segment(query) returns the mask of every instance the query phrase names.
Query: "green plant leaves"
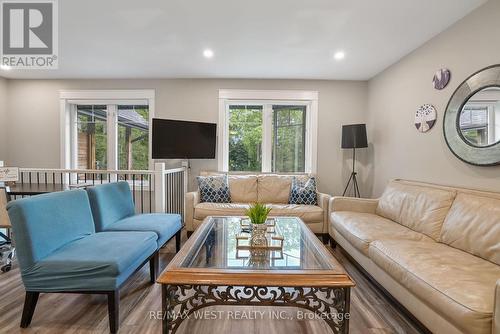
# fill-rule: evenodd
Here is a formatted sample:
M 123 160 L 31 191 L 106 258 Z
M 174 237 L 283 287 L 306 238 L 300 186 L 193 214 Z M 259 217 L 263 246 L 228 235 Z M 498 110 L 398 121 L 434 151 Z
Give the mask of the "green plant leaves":
M 245 213 L 250 219 L 253 224 L 263 224 L 266 222 L 269 212 L 270 214 L 271 208 L 267 207 L 263 204 L 257 202 L 253 204 L 247 209 Z

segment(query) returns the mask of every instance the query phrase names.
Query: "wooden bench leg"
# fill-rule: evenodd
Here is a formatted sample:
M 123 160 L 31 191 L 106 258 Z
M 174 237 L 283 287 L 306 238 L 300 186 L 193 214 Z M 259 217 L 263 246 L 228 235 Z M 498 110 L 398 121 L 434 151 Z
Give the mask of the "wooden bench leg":
M 181 230 L 180 230 L 176 233 L 175 237 L 176 243 L 176 253 L 179 252 L 179 251 L 181 247 Z
M 119 290 L 114 290 L 107 293 L 108 302 L 109 324 L 110 332 L 115 334 L 118 330 L 119 326 L 119 301 L 120 297 Z
M 27 328 L 30 324 L 35 310 L 39 295 L 39 292 L 33 292 L 27 291 L 26 293 L 23 311 L 22 314 L 21 322 L 20 327 L 23 328 Z
M 159 251 L 158 251 L 150 258 L 149 262 L 150 266 L 150 281 L 151 283 L 155 283 L 158 276 L 159 268 Z

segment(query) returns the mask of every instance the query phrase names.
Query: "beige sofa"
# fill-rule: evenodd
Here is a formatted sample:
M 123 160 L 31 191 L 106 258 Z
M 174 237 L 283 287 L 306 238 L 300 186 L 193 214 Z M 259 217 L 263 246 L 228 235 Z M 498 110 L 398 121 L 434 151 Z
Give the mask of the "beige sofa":
M 329 232 L 331 237 L 367 272 L 423 324 L 434 333 L 466 333 L 483 334 L 500 333 L 500 193 L 491 193 L 399 180 L 394 180 L 389 183 L 380 199 L 358 199 L 337 197 L 331 199 Z
M 199 191 L 186 193 L 186 228 L 189 234 L 193 232 L 203 221 L 207 216 L 243 216 L 250 203 L 257 202 L 265 203 L 272 208 L 269 216 L 296 216 L 301 218 L 314 233 L 318 234 L 327 235 L 328 206 L 330 197 L 325 194 L 318 193 L 318 206 L 308 205 L 300 205 L 288 204 L 292 178 L 294 176 L 288 175 L 279 175 L 263 174 L 259 175 L 228 175 L 231 199 L 231 203 L 200 203 Z M 214 173 L 203 172 L 201 175 L 213 175 Z

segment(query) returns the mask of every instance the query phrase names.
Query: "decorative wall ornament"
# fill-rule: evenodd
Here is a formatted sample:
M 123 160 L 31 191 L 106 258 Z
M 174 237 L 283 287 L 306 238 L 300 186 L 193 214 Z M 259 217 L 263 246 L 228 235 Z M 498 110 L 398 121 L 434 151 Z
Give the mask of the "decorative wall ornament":
M 449 69 L 444 68 L 439 70 L 438 70 L 435 74 L 433 78 L 433 85 L 435 89 L 440 90 L 444 89 L 448 84 L 451 78 L 451 73 Z
M 467 113 L 468 102 L 478 98 L 477 94 L 483 91 L 487 91 L 495 89 L 500 89 L 500 64 L 496 64 L 483 69 L 471 75 L 463 82 L 459 85 L 451 97 L 446 108 L 443 118 L 443 129 L 446 142 L 449 148 L 454 155 L 461 160 L 467 163 L 478 166 L 487 166 L 500 165 L 500 142 L 495 138 L 489 138 L 485 133 L 492 134 L 492 131 L 480 129 L 475 133 L 468 132 L 464 125 L 467 125 L 467 117 L 462 118 L 462 114 Z M 479 135 L 483 135 L 484 143 L 476 143 L 471 136 L 472 134 Z
M 415 126 L 419 132 L 425 133 L 431 129 L 435 125 L 437 117 L 437 113 L 433 105 L 428 104 L 424 104 L 417 109 L 415 116 Z

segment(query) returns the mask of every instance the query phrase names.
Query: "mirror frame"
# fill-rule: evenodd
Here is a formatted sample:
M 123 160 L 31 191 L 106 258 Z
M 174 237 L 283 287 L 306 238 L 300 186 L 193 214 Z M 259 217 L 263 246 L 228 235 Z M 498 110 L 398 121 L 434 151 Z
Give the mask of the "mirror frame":
M 461 111 L 470 98 L 482 89 L 495 86 L 500 87 L 500 64 L 496 64 L 485 68 L 473 74 L 460 84 L 451 97 L 446 108 L 443 121 L 443 132 L 446 143 L 453 154 L 458 158 L 466 163 L 478 166 L 489 166 L 500 165 L 500 142 L 495 143 L 484 147 L 475 146 L 464 138 L 459 125 L 459 119 Z

